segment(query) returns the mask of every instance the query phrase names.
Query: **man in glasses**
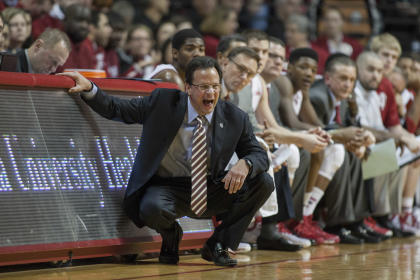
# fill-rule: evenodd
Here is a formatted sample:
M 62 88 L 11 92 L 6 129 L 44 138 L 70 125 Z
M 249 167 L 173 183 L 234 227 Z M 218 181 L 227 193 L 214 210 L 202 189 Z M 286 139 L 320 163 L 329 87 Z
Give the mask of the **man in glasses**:
M 159 262 L 166 264 L 177 264 L 179 260 L 178 250 L 182 235 L 182 230 L 176 219 L 184 216 L 205 218 L 217 215 L 223 220 L 205 244 L 202 251 L 202 257 L 220 266 L 234 266 L 238 262 L 229 256 L 227 248 L 236 249 L 255 213 L 268 198 L 274 187 L 271 177 L 265 172 L 269 165 L 267 155 L 257 142 L 246 114 L 228 102 L 218 101 L 222 79 L 222 72 L 215 59 L 207 57 L 196 57 L 188 64 L 185 72 L 186 93 L 172 89 L 156 89 L 150 96 L 125 100 L 107 95 L 78 73 L 62 73 L 76 80 L 76 86 L 70 89 L 70 93 L 79 92 L 86 103 L 107 119 L 122 120 L 127 123 L 139 123 L 143 125 L 143 133 L 125 195 L 124 206 L 127 214 L 139 228 L 146 225 L 160 233 L 163 239 Z M 224 170 L 235 151 L 239 158 L 235 165 L 227 171 Z M 257 60 L 250 64 L 256 72 Z
M 145 79 L 159 79 L 163 81 L 177 84 L 180 90 L 185 91 L 185 73 L 187 64 L 195 57 L 201 56 L 205 56 L 205 47 L 202 35 L 193 29 L 183 29 L 175 34 L 172 39 L 172 48 L 173 64 L 161 64 L 157 65 L 153 72 L 145 76 Z

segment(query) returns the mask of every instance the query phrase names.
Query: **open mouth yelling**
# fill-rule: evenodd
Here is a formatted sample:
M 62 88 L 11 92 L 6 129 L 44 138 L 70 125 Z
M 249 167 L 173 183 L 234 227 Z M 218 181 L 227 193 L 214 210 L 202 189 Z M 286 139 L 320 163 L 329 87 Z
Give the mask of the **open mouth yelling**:
M 214 104 L 215 104 L 215 100 L 213 99 L 203 99 L 203 103 L 206 108 L 213 108 Z

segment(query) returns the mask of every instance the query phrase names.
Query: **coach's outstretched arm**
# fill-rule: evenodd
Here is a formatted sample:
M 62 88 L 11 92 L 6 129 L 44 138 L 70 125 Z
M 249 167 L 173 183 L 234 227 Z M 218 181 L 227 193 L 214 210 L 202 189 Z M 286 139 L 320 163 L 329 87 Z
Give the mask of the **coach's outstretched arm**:
M 82 98 L 95 112 L 108 119 L 119 121 L 129 124 L 138 123 L 142 124 L 147 115 L 151 109 L 153 103 L 159 95 L 159 90 L 155 90 L 151 95 L 143 98 L 133 98 L 129 100 L 116 97 L 109 95 L 104 92 L 90 81 L 77 72 L 70 72 L 66 73 L 61 73 L 56 75 L 66 76 L 72 78 L 75 82 L 75 86 L 69 89 L 69 93 L 80 93 Z

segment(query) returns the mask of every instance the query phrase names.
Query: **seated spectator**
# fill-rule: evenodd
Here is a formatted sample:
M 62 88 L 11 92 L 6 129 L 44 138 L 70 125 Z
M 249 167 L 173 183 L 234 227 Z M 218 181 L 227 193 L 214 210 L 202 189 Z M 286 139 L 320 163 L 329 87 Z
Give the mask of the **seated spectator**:
M 206 55 L 216 58 L 216 51 L 218 43 L 219 43 L 220 37 L 232 34 L 234 33 L 238 26 L 237 17 L 236 13 L 231 9 L 223 7 L 219 7 L 214 10 L 211 14 L 204 19 L 200 26 L 200 30 L 203 35 L 206 48 Z
M 17 72 L 34 73 L 47 74 L 54 73 L 58 67 L 63 65 L 66 61 L 71 50 L 71 44 L 69 39 L 65 33 L 56 29 L 46 29 L 39 37 L 27 50 L 20 51 L 17 55 L 18 57 Z
M 51 5 L 47 6 L 46 4 L 43 15 L 42 13 L 39 17 L 35 18 L 34 19 L 32 23 L 32 37 L 34 40 L 47 28 L 57 28 L 61 30 L 63 29 L 62 23 L 62 19 L 54 17 L 50 14 L 54 6 Z M 44 1 L 47 2 L 51 2 L 49 1 Z M 59 4 L 54 4 L 57 5 Z
M 7 26 L 4 22 L 3 18 L 0 13 L 0 52 L 2 52 L 6 51 L 5 44 L 5 30 Z
M 205 0 L 207 1 L 199 0 L 192 0 L 191 3 L 192 7 L 193 8 L 186 12 L 189 19 L 190 18 L 193 26 L 189 28 L 193 28 L 197 30 L 199 29 L 203 19 L 210 15 L 218 5 L 218 1 L 216 0 Z
M 363 48 L 359 42 L 343 34 L 343 17 L 341 13 L 338 9 L 333 7 L 328 7 L 324 12 L 322 19 L 324 30 L 323 34 L 316 39 L 312 44 L 324 50 L 329 54 L 333 54 L 339 52 L 351 56 L 352 59 L 356 59 L 358 55 L 362 52 Z
M 6 52 L 8 48 L 10 41 L 9 31 L 9 27 L 8 25 L 4 23 L 3 31 L 1 33 L 2 37 L 3 35 L 3 40 L 0 44 L 0 51 Z
M 142 24 L 148 26 L 151 30 L 155 30 L 160 22 L 164 16 L 168 14 L 170 5 L 170 0 L 143 0 L 145 1 L 140 1 L 139 8 L 135 10 L 136 12 L 134 18 L 134 24 Z
M 118 77 L 120 74 L 120 61 L 119 57 L 118 52 L 122 50 L 126 41 L 127 31 L 125 27 L 124 18 L 119 14 L 112 10 L 107 14 L 109 21 L 112 28 L 112 32 L 108 43 L 105 49 L 105 70 L 108 77 Z
M 163 44 L 160 50 L 162 56 L 161 61 L 162 64 L 171 64 L 173 63 L 172 54 L 172 38 L 168 38 Z
M 285 23 L 289 16 L 296 14 L 302 14 L 303 8 L 303 0 L 274 0 L 272 5 L 272 14 L 269 20 L 269 25 L 267 29 L 267 33 L 272 36 L 285 40 L 284 36 L 285 32 Z
M 169 38 L 170 38 L 175 34 L 177 30 L 177 25 L 176 27 L 175 23 L 170 20 L 165 20 L 167 21 L 162 21 L 157 28 L 156 32 L 155 33 L 156 49 L 158 49 L 162 48 L 163 43 Z
M 114 3 L 111 8 L 111 11 L 113 11 L 119 14 L 123 17 L 125 24 L 126 27 L 132 26 L 135 14 L 135 10 L 132 4 L 128 1 L 123 0 Z
M 270 12 L 268 3 L 263 0 L 247 0 L 247 4 L 240 14 L 239 17 L 239 21 L 241 28 L 246 29 L 252 29 L 265 31 L 268 26 L 269 12 Z
M 226 7 L 232 9 L 238 16 L 241 11 L 244 5 L 245 0 L 220 0 L 220 6 Z
M 10 38 L 8 50 L 12 53 L 16 53 L 22 49 L 24 43 L 28 37 L 29 34 L 28 29 L 28 23 L 26 17 L 26 13 L 24 10 L 16 8 L 6 8 L 2 13 L 3 18 L 9 27 L 9 38 Z
M 59 72 L 65 69 L 95 69 L 96 65 L 96 61 L 91 41 L 87 37 L 89 33 L 89 25 L 91 14 L 89 7 L 79 4 L 74 4 L 67 7 L 65 11 L 66 13 L 66 17 L 64 21 L 64 30 L 69 37 L 72 44 L 72 50 L 67 61 L 63 66 L 59 68 Z
M 95 54 L 96 64 L 95 69 L 101 70 L 105 70 L 105 48 L 109 41 L 112 31 L 109 20 L 108 15 L 102 12 L 92 11 L 91 16 L 90 32 L 88 36 L 89 39 L 92 43 L 92 48 Z
M 121 68 L 122 76 L 129 78 L 142 78 L 147 75 L 153 71 L 155 65 L 159 62 L 160 58 L 156 57 L 156 52 L 152 51 L 153 45 L 154 43 L 152 31 L 145 25 L 134 25 L 128 32 L 126 46 L 127 53 L 131 56 L 132 60 L 132 65 L 122 65 Z
M 324 67 L 328 54 L 326 51 L 313 44 L 309 40 L 309 21 L 307 17 L 300 15 L 295 14 L 290 16 L 287 20 L 285 26 L 286 57 L 289 58 L 290 52 L 297 48 L 305 48 L 303 47 L 311 48 L 318 53 L 318 64 L 317 68 L 318 74 L 322 74 L 324 71 Z
M 170 20 L 176 25 L 176 30 L 179 31 L 185 29 L 192 29 L 193 27 L 193 22 L 188 18 L 181 15 L 173 15 Z M 197 30 L 199 29 L 198 27 Z

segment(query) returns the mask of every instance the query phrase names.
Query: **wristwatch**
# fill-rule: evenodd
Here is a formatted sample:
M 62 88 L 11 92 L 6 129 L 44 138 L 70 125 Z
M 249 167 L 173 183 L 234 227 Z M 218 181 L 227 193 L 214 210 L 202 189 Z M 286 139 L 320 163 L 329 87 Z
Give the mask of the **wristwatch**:
M 248 166 L 249 167 L 249 171 L 248 174 L 249 174 L 251 173 L 253 168 L 253 164 L 252 161 L 246 158 L 244 160 Z

